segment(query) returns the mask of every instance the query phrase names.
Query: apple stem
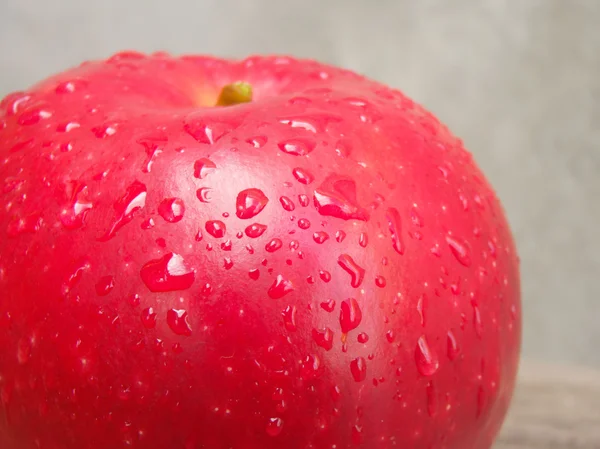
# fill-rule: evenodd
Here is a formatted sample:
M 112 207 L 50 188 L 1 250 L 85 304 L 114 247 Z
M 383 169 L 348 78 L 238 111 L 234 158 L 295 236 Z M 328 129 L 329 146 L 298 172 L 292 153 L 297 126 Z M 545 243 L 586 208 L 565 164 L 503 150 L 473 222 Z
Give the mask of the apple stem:
M 226 85 L 222 88 L 217 101 L 216 106 L 231 106 L 252 101 L 252 87 L 249 83 L 241 81 L 240 81 Z

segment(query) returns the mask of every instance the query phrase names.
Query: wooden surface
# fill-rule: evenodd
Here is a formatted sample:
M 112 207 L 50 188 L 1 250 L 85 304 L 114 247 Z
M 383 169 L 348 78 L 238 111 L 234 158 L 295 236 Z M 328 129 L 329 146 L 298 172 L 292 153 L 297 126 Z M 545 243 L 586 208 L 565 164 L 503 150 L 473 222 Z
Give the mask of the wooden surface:
M 518 385 L 509 415 L 494 449 L 600 449 L 600 372 L 588 369 L 560 367 L 531 363 L 522 363 Z

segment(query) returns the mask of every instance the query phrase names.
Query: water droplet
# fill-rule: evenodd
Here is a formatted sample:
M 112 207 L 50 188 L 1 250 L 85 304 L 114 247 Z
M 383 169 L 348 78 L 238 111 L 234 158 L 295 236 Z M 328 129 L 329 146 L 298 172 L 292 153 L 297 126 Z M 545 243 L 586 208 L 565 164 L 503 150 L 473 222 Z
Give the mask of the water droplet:
M 204 203 L 209 203 L 212 199 L 212 189 L 207 187 L 201 187 L 196 191 L 196 195 L 199 200 Z
M 380 275 L 375 278 L 375 285 L 380 288 L 384 288 L 386 285 L 386 278 Z
M 147 230 L 153 228 L 155 225 L 155 223 L 152 217 L 150 217 L 142 222 L 141 227 L 142 229 Z
M 182 309 L 171 309 L 167 311 L 167 323 L 169 327 L 175 334 L 183 336 L 189 336 L 192 334 L 192 330 L 189 324 L 188 319 L 188 314 L 186 310 Z
M 322 244 L 329 239 L 329 235 L 324 231 L 318 231 L 313 234 L 313 239 L 316 243 L 321 244 Z
M 155 327 L 156 325 L 157 318 L 157 314 L 155 310 L 151 307 L 150 307 L 143 310 L 141 315 L 141 319 L 142 323 L 147 329 L 151 329 Z
M 327 327 L 322 329 L 313 329 L 312 334 L 313 338 L 317 345 L 323 348 L 328 351 L 332 349 L 333 345 L 333 335 L 334 337 L 333 331 Z
M 153 292 L 165 292 L 183 290 L 189 289 L 195 280 L 195 273 L 186 267 L 183 259 L 179 254 L 169 253 L 159 259 L 151 260 L 142 267 L 140 271 L 141 278 L 149 290 Z
M 351 361 L 350 366 L 351 373 L 353 378 L 356 382 L 361 382 L 365 380 L 367 372 L 366 361 L 363 357 L 357 357 Z
M 282 419 L 277 417 L 273 417 L 275 418 L 270 418 L 267 423 L 266 429 L 266 433 L 270 436 L 272 437 L 276 437 L 281 434 L 281 433 L 283 429 L 283 425 L 284 423 Z
M 82 80 L 78 79 L 73 79 L 75 80 L 65 81 L 60 83 L 56 86 L 55 91 L 58 94 L 69 94 L 81 89 L 85 88 L 87 85 L 87 81 Z
M 364 248 L 368 245 L 368 236 L 366 233 L 362 232 L 361 231 L 359 238 L 359 245 Z
M 310 203 L 310 199 L 309 199 L 308 195 L 304 194 L 299 194 L 298 197 L 299 202 L 302 207 L 308 207 Z
M 227 270 L 231 269 L 234 265 L 234 264 L 231 258 L 227 257 L 225 257 L 223 261 L 223 267 Z
M 225 223 L 219 220 L 210 220 L 205 223 L 205 228 L 208 233 L 215 238 L 221 238 L 225 236 L 226 232 L 226 227 Z
M 360 333 L 359 333 L 357 337 L 357 341 L 362 344 L 364 344 L 368 342 L 369 338 L 368 334 L 362 332 Z
M 253 280 L 258 280 L 260 276 L 260 270 L 258 269 L 250 269 L 248 273 L 249 277 Z
M 458 355 L 460 351 L 456 338 L 451 329 L 447 334 L 447 354 L 448 358 L 452 361 L 455 360 Z
M 322 281 L 327 283 L 331 281 L 331 275 L 328 271 L 320 270 L 319 272 L 319 276 Z
M 351 150 L 351 146 L 349 142 L 345 140 L 340 140 L 336 142 L 335 147 L 335 151 L 338 156 L 342 158 L 347 158 L 350 156 Z
M 424 294 L 419 297 L 419 299 L 417 303 L 417 310 L 419 314 L 420 318 L 421 325 L 424 327 L 426 324 L 427 302 L 428 304 L 427 296 Z
M 95 289 L 98 296 L 106 296 L 111 292 L 114 287 L 114 278 L 109 275 L 108 276 L 104 276 L 99 279 L 95 286 Z
M 362 312 L 357 300 L 353 298 L 350 298 L 343 301 L 342 300 L 339 320 L 340 322 L 342 333 L 346 334 L 360 325 L 362 318 Z
M 203 179 L 207 176 L 212 173 L 216 170 L 216 166 L 214 162 L 206 158 L 202 158 L 194 162 L 194 177 L 199 179 Z
M 290 332 L 293 332 L 297 330 L 296 318 L 297 314 L 297 310 L 296 306 L 287 306 L 285 310 L 282 313 L 285 328 Z
M 290 281 L 285 279 L 282 275 L 278 275 L 269 289 L 268 292 L 269 297 L 273 299 L 279 299 L 283 297 L 293 291 L 294 289 L 293 283 Z
M 52 116 L 52 112 L 48 110 L 41 107 L 36 107 L 29 109 L 25 110 L 18 118 L 18 124 L 23 126 L 27 126 L 35 124 Z
M 265 207 L 269 201 L 265 194 L 259 189 L 255 188 L 252 188 L 241 191 L 237 196 L 236 203 L 236 214 L 239 219 L 249 219 L 254 217 L 260 213 Z
M 247 143 L 251 144 L 253 147 L 258 149 L 263 147 L 267 142 L 268 140 L 266 136 L 258 136 L 247 139 L 246 142 Z
M 351 277 L 351 286 L 354 288 L 358 288 L 362 284 L 364 277 L 365 273 L 365 269 L 358 265 L 350 255 L 346 254 L 341 254 L 338 259 L 338 263 Z
M 103 139 L 112 136 L 117 133 L 117 128 L 115 124 L 102 124 L 102 125 L 92 128 L 92 131 L 96 138 Z
M 245 228 L 245 232 L 248 237 L 253 238 L 257 238 L 263 235 L 266 230 L 267 230 L 267 226 L 262 224 L 256 223 L 255 223 Z
M 166 198 L 159 204 L 158 208 L 158 212 L 161 217 L 166 221 L 170 223 L 175 223 L 180 221 L 184 217 L 185 207 L 183 201 L 179 198 Z
M 266 252 L 274 252 L 278 250 L 282 247 L 283 244 L 280 238 L 274 238 L 268 242 L 265 247 Z
M 352 426 L 351 433 L 352 442 L 356 445 L 360 445 L 363 441 L 364 438 L 362 433 L 363 429 L 363 427 L 357 424 L 353 425 L 355 426 Z
M 401 230 L 401 222 L 400 215 L 397 209 L 393 208 L 388 208 L 386 216 L 388 223 L 390 234 L 391 234 L 393 247 L 396 252 L 402 255 L 405 249 L 404 244 L 402 238 L 400 234 Z
M 31 338 L 23 336 L 19 340 L 17 344 L 17 360 L 20 365 L 26 364 L 29 360 L 31 356 L 32 346 Z M 2 395 L 2 402 L 6 402 L 4 396 L 6 395 Z
M 346 235 L 345 231 L 341 230 L 340 230 L 336 232 L 336 241 L 339 243 L 343 242 L 346 237 Z
M 38 231 L 43 226 L 43 221 L 39 214 L 35 213 L 27 216 L 16 217 L 9 223 L 6 230 L 8 237 L 12 238 L 23 234 L 30 233 L 34 233 Z
M 299 247 L 299 242 L 296 240 L 292 240 L 291 242 L 290 240 L 289 246 L 290 250 L 294 251 L 298 249 Z
M 310 228 L 311 224 L 309 220 L 304 218 L 302 218 L 298 220 L 298 227 L 304 230 Z
M 336 304 L 335 300 L 331 299 L 328 300 L 320 303 L 321 308 L 326 311 L 328 312 L 332 312 L 334 309 Z
M 439 360 L 437 355 L 429 345 L 425 336 L 421 336 L 417 343 L 415 351 L 415 359 L 418 371 L 424 376 L 430 376 L 436 373 L 439 368 Z
M 285 196 L 281 196 L 279 200 L 282 206 L 286 211 L 290 212 L 295 210 L 295 205 L 291 199 Z
M 185 118 L 184 129 L 188 134 L 198 142 L 204 144 L 213 144 L 235 129 L 238 125 L 232 121 L 225 121 L 223 118 L 220 122 L 211 117 L 211 123 L 206 123 L 205 120 L 204 112 L 200 112 L 198 113 L 192 113 Z
M 395 339 L 395 334 L 393 330 L 388 330 L 386 333 L 386 338 L 389 343 L 393 343 Z
M 454 237 L 450 236 L 446 236 L 446 240 L 450 248 L 452 253 L 459 263 L 468 268 L 471 264 L 468 248 L 465 243 Z
M 437 413 L 437 398 L 436 393 L 433 382 L 429 381 L 426 388 L 427 404 L 428 415 L 433 418 Z
M 330 175 L 319 188 L 314 191 L 314 202 L 318 212 L 324 216 L 330 216 L 346 220 L 354 219 L 365 221 L 369 221 L 369 215 L 367 211 L 359 205 L 357 199 L 356 184 L 354 180 L 344 177 L 336 175 Z
M 126 193 L 118 200 L 114 203 L 113 207 L 115 210 L 115 217 L 112 224 L 107 232 L 100 240 L 103 241 L 109 240 L 115 236 L 117 231 L 121 229 L 123 226 L 132 221 L 134 214 L 140 210 L 145 206 L 147 190 L 145 185 L 139 181 L 135 181 L 126 189 Z
M 232 249 L 232 244 L 231 240 L 228 239 L 220 244 L 220 248 L 224 251 L 231 251 Z
M 307 356 L 301 365 L 300 374 L 303 380 L 310 380 L 314 379 L 318 377 L 322 374 L 323 370 L 320 359 L 317 354 L 312 354 Z
M 73 181 L 69 181 L 65 183 L 65 192 L 69 200 L 69 204 L 60 211 L 60 219 L 62 224 L 65 228 L 73 230 L 83 226 L 88 212 L 93 206 L 91 202 L 87 198 L 87 185 Z
M 316 146 L 316 142 L 309 139 L 296 138 L 283 141 L 278 144 L 279 149 L 283 152 L 290 155 L 297 156 L 305 156 L 309 154 L 314 150 Z
M 480 310 L 478 305 L 477 304 L 473 304 L 473 323 L 475 331 L 476 334 L 478 338 L 482 338 L 483 329 Z
M 292 173 L 295 179 L 300 183 L 306 185 L 311 184 L 314 180 L 314 175 L 307 170 L 299 167 L 297 167 L 292 170 Z

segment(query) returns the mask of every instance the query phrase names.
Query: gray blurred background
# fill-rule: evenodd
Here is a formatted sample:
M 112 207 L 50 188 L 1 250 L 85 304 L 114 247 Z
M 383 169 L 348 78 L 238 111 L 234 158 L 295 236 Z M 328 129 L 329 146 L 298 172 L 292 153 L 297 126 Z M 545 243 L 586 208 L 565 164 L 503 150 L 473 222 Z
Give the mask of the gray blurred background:
M 547 361 L 600 366 L 600 141 L 600 0 L 190 0 L 169 2 L 162 0 L 107 0 L 97 1 L 65 0 L 0 0 L 0 95 L 26 87 L 48 75 L 88 59 L 103 58 L 121 49 L 164 50 L 176 53 L 205 53 L 240 57 L 252 53 L 285 53 L 314 58 L 355 70 L 400 89 L 438 115 L 464 141 L 490 179 L 504 203 L 517 240 L 522 262 L 524 313 L 524 350 L 527 357 Z

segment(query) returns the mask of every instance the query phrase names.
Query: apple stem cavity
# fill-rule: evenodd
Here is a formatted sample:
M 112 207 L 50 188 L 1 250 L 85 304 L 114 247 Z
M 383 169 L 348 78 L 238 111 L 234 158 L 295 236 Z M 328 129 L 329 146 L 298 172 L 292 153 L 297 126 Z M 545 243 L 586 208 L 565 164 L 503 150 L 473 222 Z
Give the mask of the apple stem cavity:
M 240 81 L 226 85 L 222 88 L 217 101 L 216 106 L 231 106 L 239 104 L 251 102 L 252 100 L 252 88 L 251 84 L 241 81 Z

